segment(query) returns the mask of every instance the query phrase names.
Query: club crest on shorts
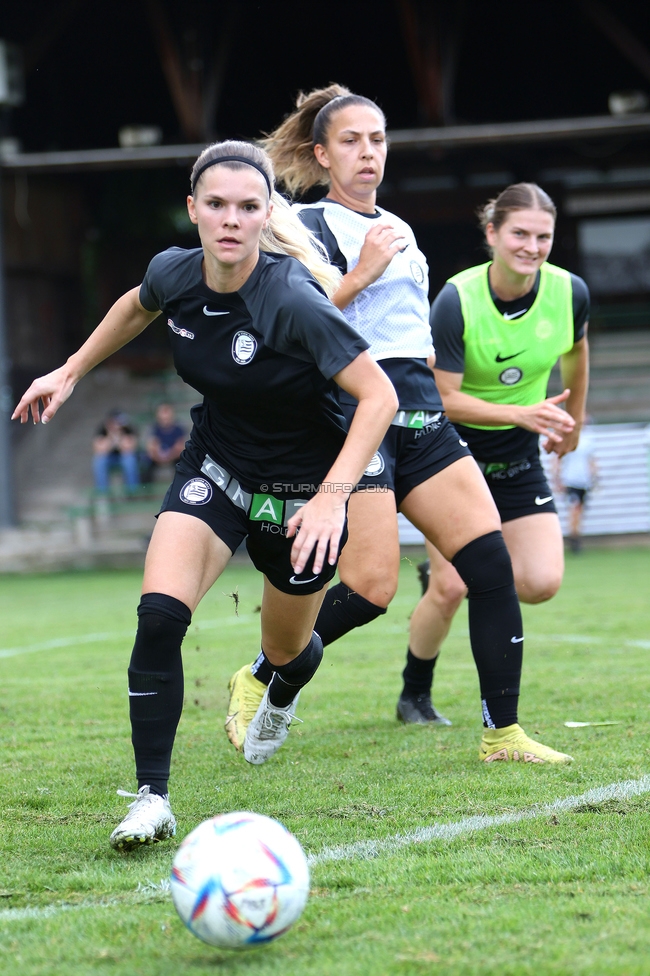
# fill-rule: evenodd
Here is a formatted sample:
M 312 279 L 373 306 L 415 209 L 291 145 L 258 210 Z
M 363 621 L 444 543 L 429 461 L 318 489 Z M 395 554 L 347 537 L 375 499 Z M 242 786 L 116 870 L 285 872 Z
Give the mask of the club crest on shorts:
M 523 375 L 522 370 L 517 367 L 509 367 L 502 371 L 499 377 L 500 382 L 505 385 L 514 385 L 519 382 Z
M 410 265 L 410 270 L 413 278 L 418 285 L 422 285 L 424 281 L 425 277 L 424 272 L 420 264 L 414 260 L 411 260 Z
M 384 471 L 385 463 L 382 455 L 378 451 L 371 459 L 367 467 L 364 472 L 364 476 L 369 477 L 378 476 Z
M 252 360 L 257 350 L 257 340 L 249 333 L 245 331 L 238 331 L 233 338 L 232 347 L 232 355 L 235 362 L 240 365 L 246 365 Z
M 208 503 L 212 497 L 213 491 L 211 484 L 206 480 L 202 478 L 193 478 L 182 487 L 179 494 L 180 500 L 189 505 L 203 505 Z

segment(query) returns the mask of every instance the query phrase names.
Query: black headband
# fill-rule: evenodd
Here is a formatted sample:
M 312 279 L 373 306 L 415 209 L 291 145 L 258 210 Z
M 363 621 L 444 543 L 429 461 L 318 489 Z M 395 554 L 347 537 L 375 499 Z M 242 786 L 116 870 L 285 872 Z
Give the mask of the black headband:
M 231 161 L 235 161 L 244 163 L 256 169 L 263 177 L 267 185 L 270 197 L 272 194 L 272 189 L 269 177 L 261 165 L 251 159 L 237 155 L 228 155 L 209 160 L 201 166 L 195 175 L 192 182 L 192 194 L 194 194 L 195 188 L 200 177 L 206 169 L 216 164 Z

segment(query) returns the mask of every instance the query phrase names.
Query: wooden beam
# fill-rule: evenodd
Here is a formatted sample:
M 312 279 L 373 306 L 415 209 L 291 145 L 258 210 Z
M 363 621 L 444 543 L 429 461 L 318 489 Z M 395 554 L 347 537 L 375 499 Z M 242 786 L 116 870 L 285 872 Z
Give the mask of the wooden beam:
M 148 11 L 162 68 L 183 135 L 192 142 L 204 137 L 202 96 L 197 77 L 189 77 L 184 68 L 166 13 L 160 0 L 147 0 Z
M 479 125 L 465 125 L 388 131 L 393 152 L 401 151 L 428 150 L 433 148 L 458 149 L 506 144 L 545 143 L 561 141 L 573 143 L 583 139 L 602 139 L 638 136 L 650 137 L 650 112 L 626 116 L 605 116 Z M 0 158 L 0 168 L 7 171 L 20 172 L 62 172 L 148 168 L 171 166 L 185 167 L 192 163 L 205 147 L 204 141 L 193 144 L 170 145 L 127 149 L 115 148 L 7 154 Z
M 625 26 L 613 12 L 600 0 L 577 0 L 580 7 L 589 18 L 615 47 L 619 50 L 628 61 L 633 64 L 646 80 L 650 80 L 650 51 L 629 28 Z
M 441 63 L 439 46 L 433 11 L 428 2 L 423 10 L 417 7 L 415 0 L 397 0 L 407 53 L 420 106 L 425 119 L 430 123 L 442 123 L 444 114 Z

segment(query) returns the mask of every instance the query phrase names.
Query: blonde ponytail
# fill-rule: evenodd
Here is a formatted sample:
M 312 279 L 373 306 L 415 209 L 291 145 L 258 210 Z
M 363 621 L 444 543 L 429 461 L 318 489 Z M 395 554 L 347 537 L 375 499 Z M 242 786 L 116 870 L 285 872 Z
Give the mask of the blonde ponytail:
M 204 149 L 193 166 L 190 181 L 193 195 L 200 183 L 204 170 L 213 165 L 222 165 L 234 170 L 242 170 L 249 164 L 260 170 L 271 190 L 270 197 L 273 207 L 268 225 L 260 237 L 260 250 L 273 253 L 286 254 L 295 258 L 305 265 L 331 299 L 338 288 L 342 277 L 338 269 L 330 264 L 324 247 L 306 227 L 284 198 L 275 189 L 275 176 L 271 159 L 264 149 L 251 143 L 233 140 L 210 145 Z
M 272 197 L 273 208 L 269 224 L 260 237 L 260 249 L 267 252 L 288 254 L 301 262 L 317 280 L 330 299 L 339 288 L 342 278 L 341 272 L 334 265 L 330 264 L 325 249 L 315 236 L 310 232 L 290 206 L 283 196 L 274 190 Z

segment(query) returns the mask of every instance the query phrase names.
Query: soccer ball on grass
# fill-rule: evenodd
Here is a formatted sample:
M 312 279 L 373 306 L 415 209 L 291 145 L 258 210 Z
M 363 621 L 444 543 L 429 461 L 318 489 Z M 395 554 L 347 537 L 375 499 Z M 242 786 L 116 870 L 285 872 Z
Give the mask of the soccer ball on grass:
M 265 816 L 246 812 L 234 812 L 215 817 L 202 823 L 183 840 L 174 859 L 171 880 L 172 897 L 179 916 L 192 933 L 207 943 L 221 948 L 244 949 L 270 942 L 285 932 L 302 914 L 309 892 L 309 871 L 304 853 L 299 843 L 282 824 Z

